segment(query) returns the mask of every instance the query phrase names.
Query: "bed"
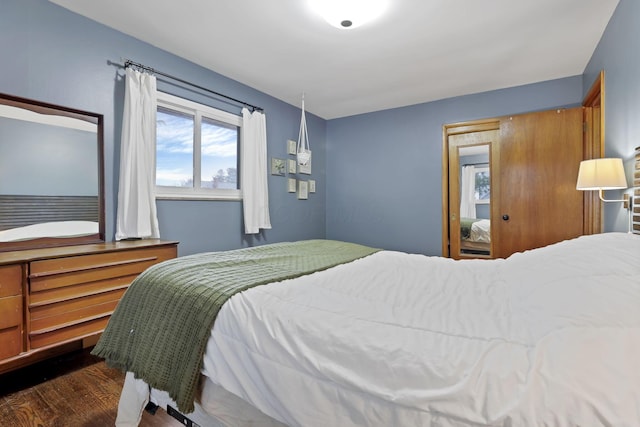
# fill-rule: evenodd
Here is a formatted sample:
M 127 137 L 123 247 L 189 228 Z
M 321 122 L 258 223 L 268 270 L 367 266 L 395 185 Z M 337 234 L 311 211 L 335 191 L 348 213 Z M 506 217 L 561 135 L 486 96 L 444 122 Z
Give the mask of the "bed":
M 180 367 L 186 354 L 198 356 L 197 389 L 192 407 L 180 391 L 162 392 L 157 385 L 163 380 L 133 368 L 143 330 L 161 332 L 176 322 L 173 311 L 165 313 L 166 326 L 146 312 L 166 285 L 159 285 L 144 298 L 130 299 L 138 312 L 136 319 L 123 323 L 121 336 L 114 338 L 119 311 L 133 289 L 150 286 L 174 268 L 192 285 L 216 276 L 218 266 L 225 277 L 235 257 L 243 259 L 242 269 L 253 270 L 252 251 L 267 250 L 276 258 L 305 254 L 307 247 L 317 247 L 319 255 L 351 244 L 329 241 L 307 241 L 184 257 L 154 266 L 141 275 L 127 291 L 94 352 L 127 372 L 118 414 L 118 425 L 136 425 L 149 398 L 170 410 L 177 407 L 198 425 L 327 426 L 638 426 L 640 417 L 640 236 L 621 233 L 608 233 L 582 237 L 514 255 L 506 259 L 453 261 L 445 258 L 370 249 L 357 245 L 354 259 L 306 273 L 292 272 L 293 277 L 251 287 L 231 296 L 220 307 L 212 327 L 207 327 L 201 356 L 198 348 L 169 348 L 157 335 L 149 339 L 156 346 L 151 357 L 160 359 L 174 351 L 172 370 Z M 197 271 L 193 269 L 205 256 L 215 258 L 221 253 L 223 257 Z M 183 304 L 199 314 L 203 310 L 191 302 Z M 266 269 L 265 277 L 281 274 Z
M 479 253 L 489 253 L 490 251 L 491 233 L 490 228 L 490 219 L 467 218 L 463 217 L 460 222 L 461 226 L 460 235 L 460 248 L 462 252 Z

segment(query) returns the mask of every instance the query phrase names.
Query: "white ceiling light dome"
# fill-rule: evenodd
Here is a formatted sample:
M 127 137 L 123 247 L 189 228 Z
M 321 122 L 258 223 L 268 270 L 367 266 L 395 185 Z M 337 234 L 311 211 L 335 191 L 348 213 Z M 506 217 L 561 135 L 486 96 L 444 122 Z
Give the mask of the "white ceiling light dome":
M 321 16 L 331 25 L 337 28 L 344 29 L 352 29 L 374 20 L 384 13 L 388 5 L 388 0 L 309 0 L 312 9 Z

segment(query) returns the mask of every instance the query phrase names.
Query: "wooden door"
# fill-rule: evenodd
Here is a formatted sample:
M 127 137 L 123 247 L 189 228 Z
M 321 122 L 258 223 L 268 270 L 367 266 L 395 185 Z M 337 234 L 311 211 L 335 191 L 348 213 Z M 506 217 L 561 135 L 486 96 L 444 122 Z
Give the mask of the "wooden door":
M 500 163 L 494 166 L 494 175 L 499 176 L 494 185 L 499 187 L 500 205 L 492 219 L 492 232 L 495 242 L 493 256 L 506 257 L 516 252 L 539 247 L 579 236 L 583 231 L 583 194 L 575 188 L 580 161 L 583 157 L 582 122 L 582 107 L 570 109 L 554 110 L 508 117 L 500 121 Z

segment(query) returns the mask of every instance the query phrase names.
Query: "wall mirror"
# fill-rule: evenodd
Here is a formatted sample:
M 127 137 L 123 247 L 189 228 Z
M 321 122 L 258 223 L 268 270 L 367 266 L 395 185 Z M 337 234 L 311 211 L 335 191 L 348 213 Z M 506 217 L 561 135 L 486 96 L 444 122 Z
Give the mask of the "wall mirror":
M 478 124 L 477 128 L 460 127 L 460 133 L 456 127 L 446 129 L 449 134 L 446 137 L 446 168 L 448 172 L 446 179 L 446 223 L 442 226 L 446 233 L 445 239 L 447 246 L 443 252 L 454 259 L 469 258 L 489 258 L 493 256 L 495 230 L 492 231 L 492 219 L 495 215 L 494 196 L 492 186 L 492 175 L 497 158 L 496 150 L 499 132 L 494 122 Z
M 0 251 L 95 243 L 105 241 L 103 143 L 103 115 L 96 114 L 12 96 L 0 94 Z
M 491 213 L 490 206 L 491 200 L 489 144 L 458 147 L 460 202 L 459 214 L 460 218 L 460 255 L 490 255 L 491 229 Z

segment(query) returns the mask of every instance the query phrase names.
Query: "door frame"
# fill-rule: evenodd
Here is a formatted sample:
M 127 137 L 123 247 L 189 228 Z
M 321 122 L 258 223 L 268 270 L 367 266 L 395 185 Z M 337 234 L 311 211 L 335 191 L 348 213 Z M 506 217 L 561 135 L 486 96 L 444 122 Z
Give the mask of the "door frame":
M 584 122 L 583 145 L 584 160 L 596 158 L 600 158 L 604 157 L 605 117 L 605 71 L 601 70 L 584 99 L 582 103 L 584 110 L 583 124 Z M 583 230 L 584 234 L 597 234 L 602 232 L 602 204 L 599 198 L 598 192 L 592 191 L 584 191 L 584 215 Z

